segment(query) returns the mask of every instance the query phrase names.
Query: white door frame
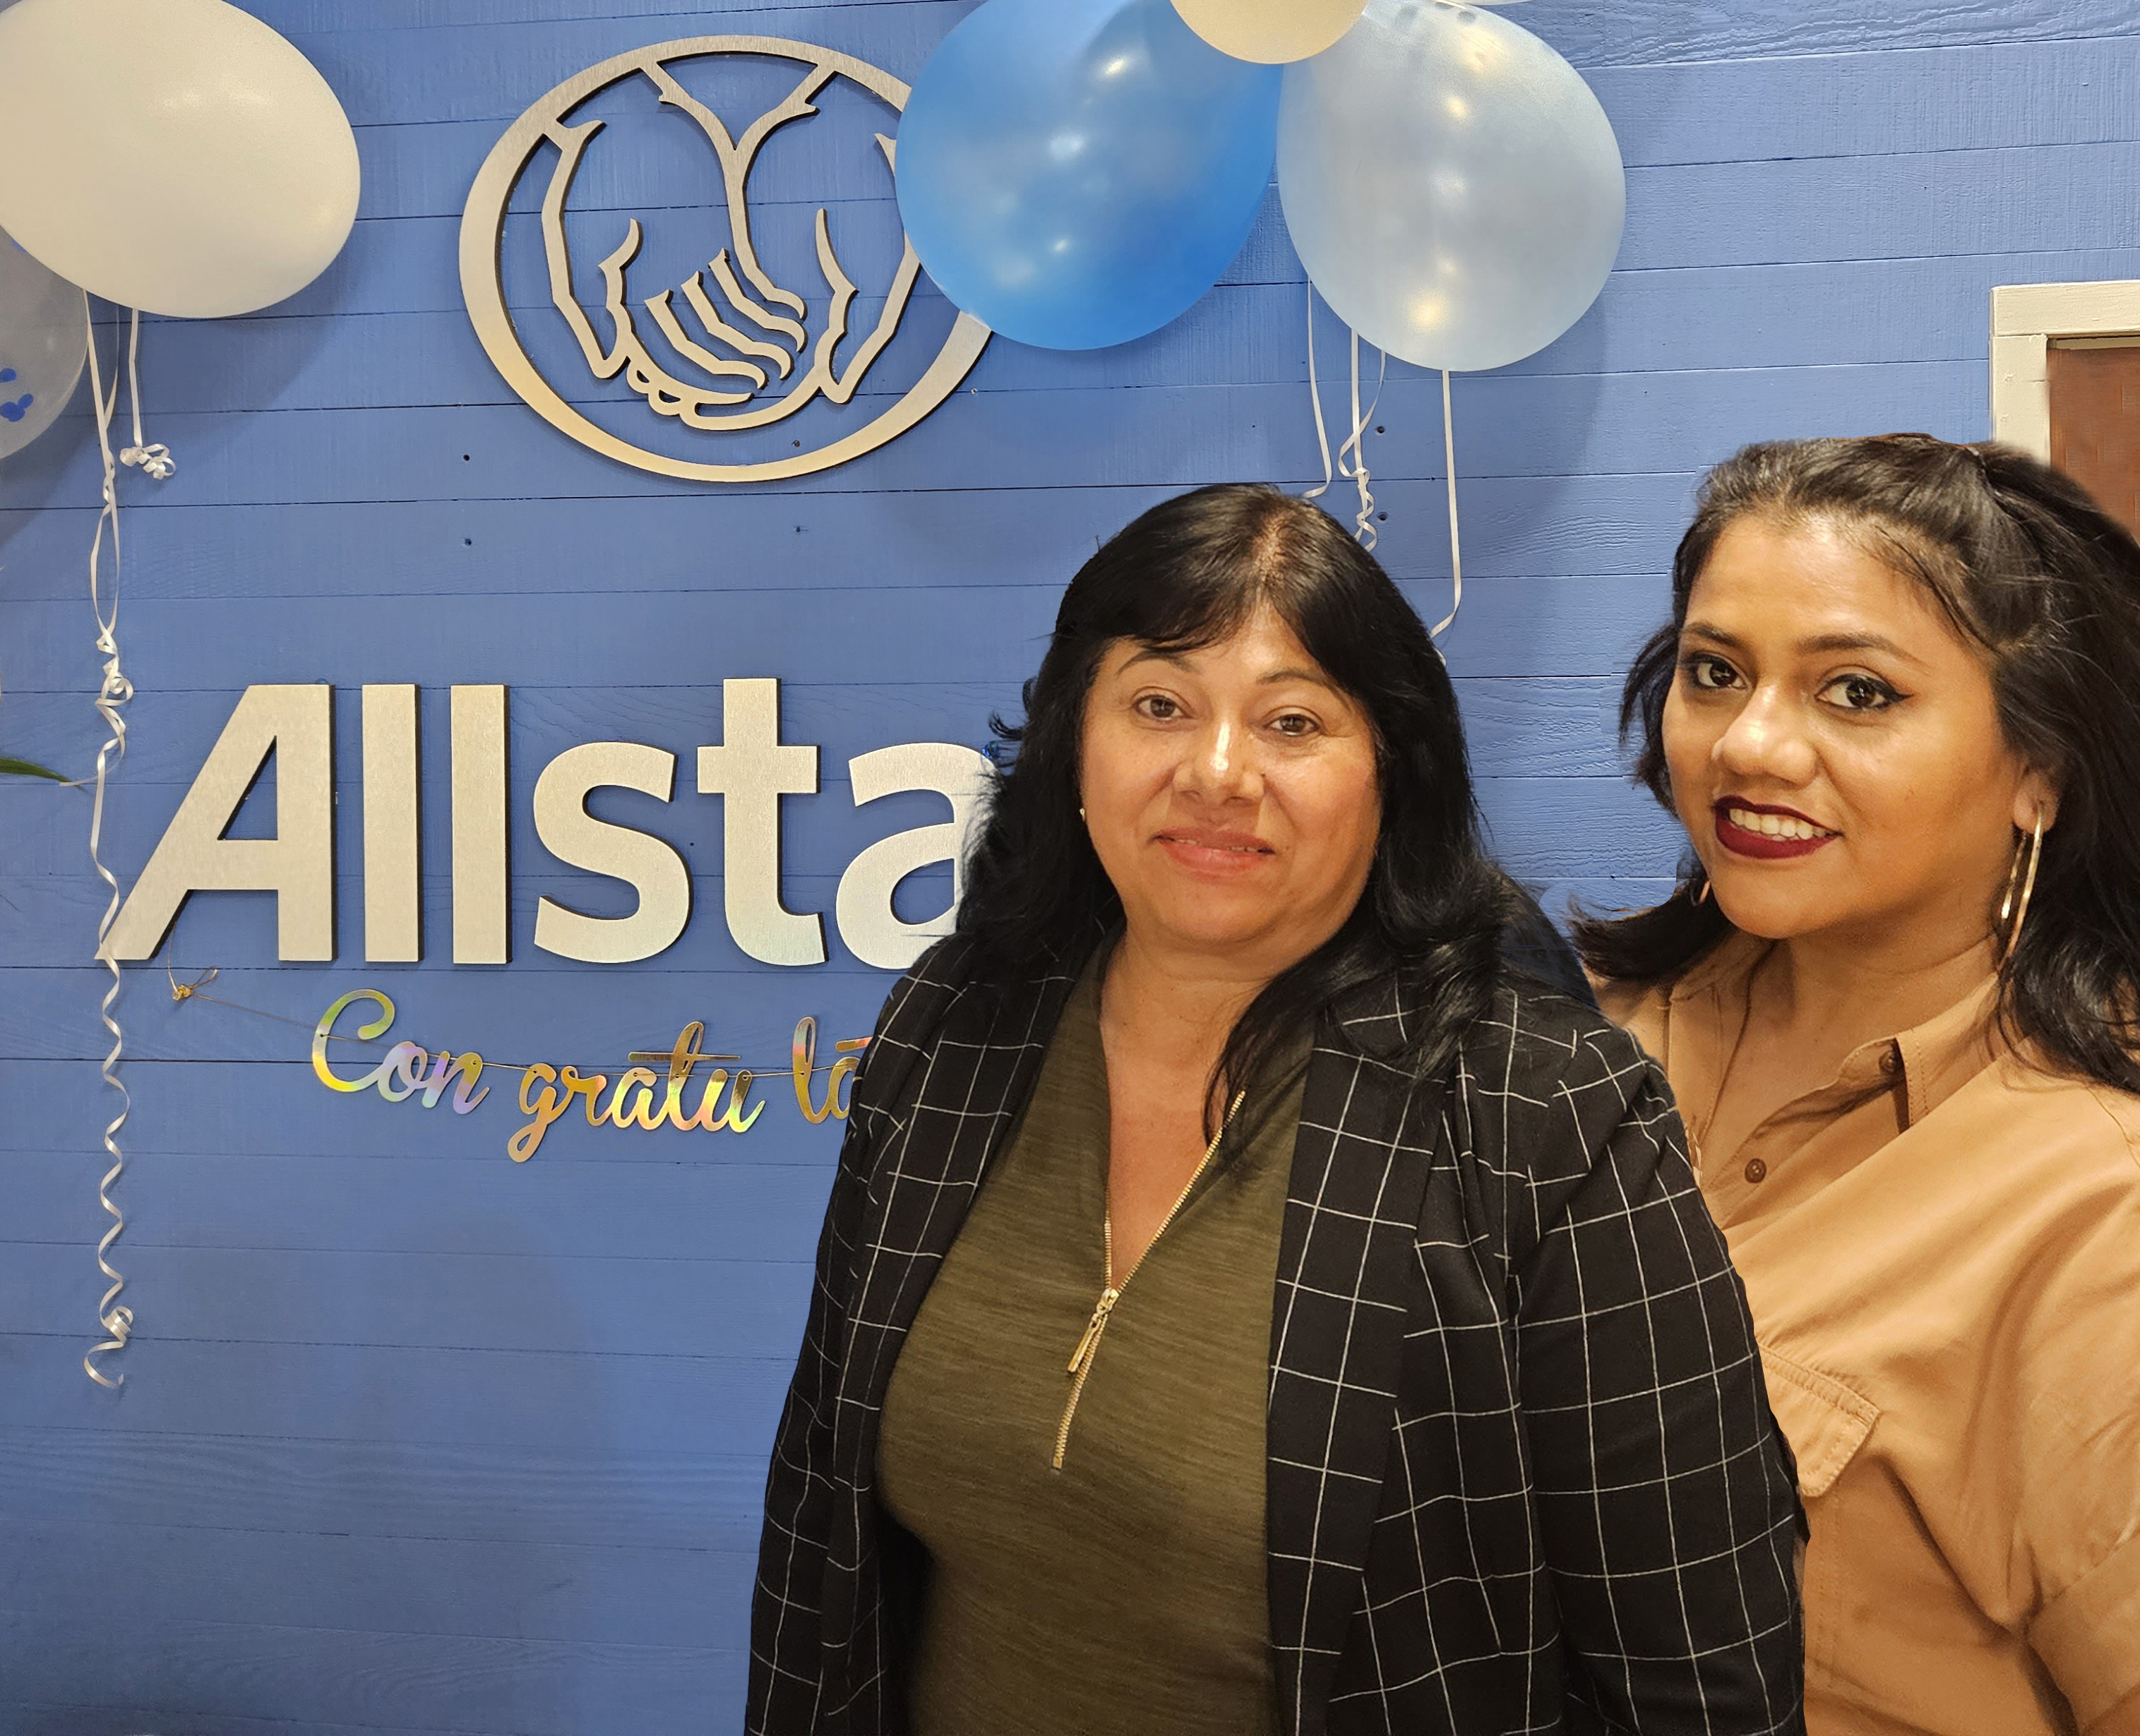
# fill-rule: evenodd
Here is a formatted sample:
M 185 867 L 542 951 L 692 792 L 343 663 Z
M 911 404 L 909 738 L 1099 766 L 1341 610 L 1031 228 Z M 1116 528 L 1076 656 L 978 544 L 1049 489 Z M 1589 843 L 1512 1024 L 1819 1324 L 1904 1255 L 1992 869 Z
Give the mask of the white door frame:
M 2053 340 L 2140 335 L 2140 280 L 2002 286 L 1992 289 L 1990 359 L 1992 438 L 2021 448 L 2048 463 L 2051 456 L 2047 352 Z

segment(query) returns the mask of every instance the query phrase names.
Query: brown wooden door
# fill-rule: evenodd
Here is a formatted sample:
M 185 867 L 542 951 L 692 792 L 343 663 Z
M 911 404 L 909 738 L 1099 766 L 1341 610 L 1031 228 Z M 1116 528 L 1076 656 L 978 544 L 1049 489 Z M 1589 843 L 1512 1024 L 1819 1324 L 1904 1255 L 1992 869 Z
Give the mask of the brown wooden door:
M 2140 336 L 2052 341 L 2048 353 L 2051 462 L 2089 489 L 2106 509 L 2140 537 Z

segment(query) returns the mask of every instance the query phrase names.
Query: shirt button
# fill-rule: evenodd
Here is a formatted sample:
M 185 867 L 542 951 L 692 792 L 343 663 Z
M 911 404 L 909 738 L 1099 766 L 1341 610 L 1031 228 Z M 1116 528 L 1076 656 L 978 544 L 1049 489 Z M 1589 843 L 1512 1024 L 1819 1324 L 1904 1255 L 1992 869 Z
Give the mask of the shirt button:
M 1757 1157 L 1749 1160 L 1745 1167 L 1744 1173 L 1746 1180 L 1750 1184 L 1759 1184 L 1764 1180 L 1768 1172 L 1768 1167 L 1763 1160 Z
M 1881 1054 L 1878 1063 L 1880 1072 L 1892 1077 L 1897 1071 L 1900 1064 L 1898 1057 L 1893 1049 L 1890 1048 Z

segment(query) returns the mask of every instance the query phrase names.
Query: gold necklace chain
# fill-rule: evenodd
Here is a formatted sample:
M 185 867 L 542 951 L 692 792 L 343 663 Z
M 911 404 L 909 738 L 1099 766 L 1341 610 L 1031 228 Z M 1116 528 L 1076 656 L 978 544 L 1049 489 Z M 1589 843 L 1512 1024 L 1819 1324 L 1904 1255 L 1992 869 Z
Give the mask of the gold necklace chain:
M 1102 1336 L 1124 1291 L 1181 1210 L 1214 1158 L 1245 1096 L 1244 1091 L 1235 1094 L 1218 1132 L 1215 1134 L 1194 1171 L 1133 1265 L 1117 1284 L 1114 1280 L 1111 1209 L 1103 1206 L 1104 1282 L 1100 1297 L 1069 1361 L 1067 1371 L 1072 1383 L 1058 1429 L 1051 1466 L 1055 1471 L 1062 1469 L 1074 1415 L 1097 1355 Z

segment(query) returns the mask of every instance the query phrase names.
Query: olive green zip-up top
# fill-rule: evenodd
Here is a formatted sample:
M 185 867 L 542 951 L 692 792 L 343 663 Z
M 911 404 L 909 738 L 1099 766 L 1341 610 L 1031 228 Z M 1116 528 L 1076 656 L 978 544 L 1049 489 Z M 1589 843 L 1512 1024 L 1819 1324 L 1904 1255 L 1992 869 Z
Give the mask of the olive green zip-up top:
M 879 1491 L 886 1510 L 925 1547 L 930 1564 L 907 1689 L 915 1736 L 1261 1736 L 1274 1725 L 1265 1572 L 1265 1417 L 1272 1298 L 1303 1083 L 1292 1074 L 1274 1106 L 1246 1102 L 1212 1163 L 1120 1292 L 1063 1435 L 1073 1381 L 1067 1369 L 1105 1284 L 1104 1221 L 1109 1112 L 1095 966 L 1071 995 L 1023 1121 L 991 1170 L 908 1335 L 886 1399 L 879 1447 Z

